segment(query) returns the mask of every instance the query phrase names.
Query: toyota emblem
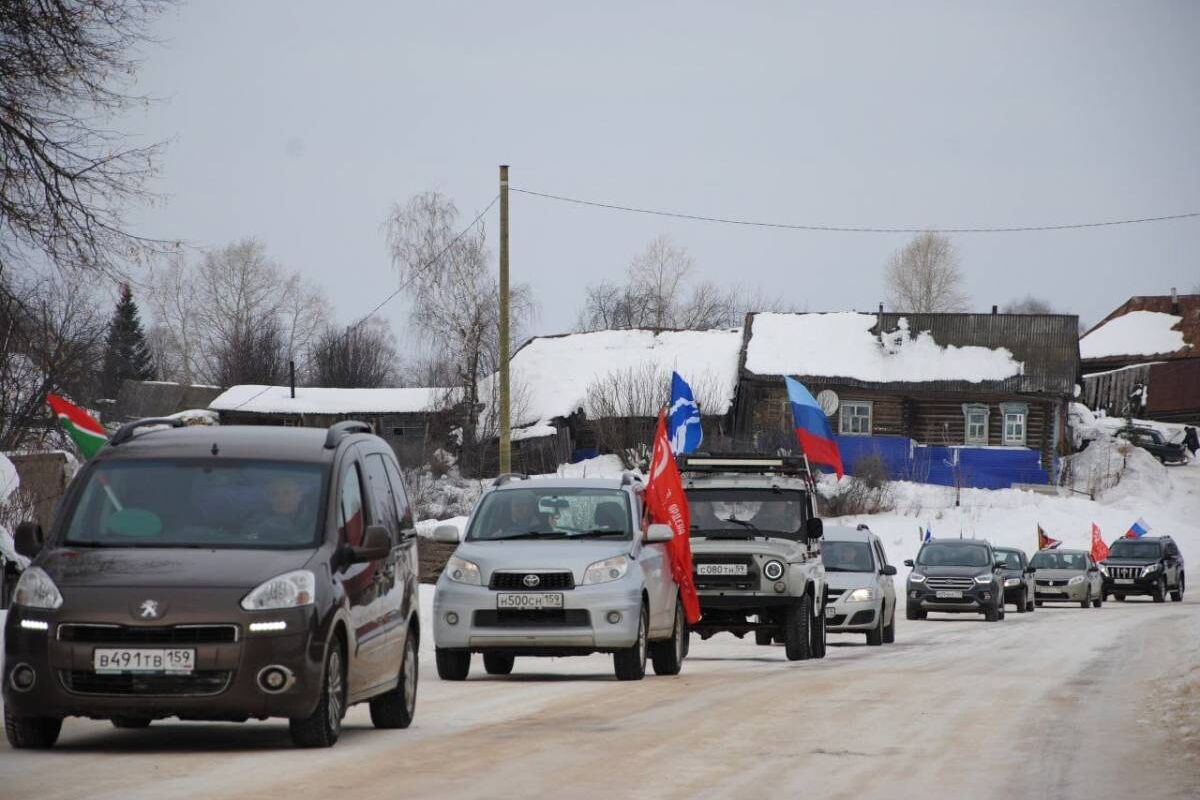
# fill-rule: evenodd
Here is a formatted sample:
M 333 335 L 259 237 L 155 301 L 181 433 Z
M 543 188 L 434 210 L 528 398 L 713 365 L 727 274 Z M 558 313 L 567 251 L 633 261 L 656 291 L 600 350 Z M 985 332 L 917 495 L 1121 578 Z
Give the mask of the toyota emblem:
M 523 579 L 523 584 L 528 588 L 532 589 L 538 587 L 541 581 L 539 576 L 536 574 L 526 574 Z

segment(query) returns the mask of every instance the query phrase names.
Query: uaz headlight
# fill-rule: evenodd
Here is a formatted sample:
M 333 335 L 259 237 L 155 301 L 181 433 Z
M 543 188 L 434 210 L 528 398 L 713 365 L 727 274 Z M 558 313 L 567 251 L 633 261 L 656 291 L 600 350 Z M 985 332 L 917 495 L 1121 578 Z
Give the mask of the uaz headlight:
M 783 576 L 785 570 L 785 566 L 781 561 L 775 560 L 770 560 L 763 566 L 763 573 L 766 578 L 773 581 L 777 580 Z

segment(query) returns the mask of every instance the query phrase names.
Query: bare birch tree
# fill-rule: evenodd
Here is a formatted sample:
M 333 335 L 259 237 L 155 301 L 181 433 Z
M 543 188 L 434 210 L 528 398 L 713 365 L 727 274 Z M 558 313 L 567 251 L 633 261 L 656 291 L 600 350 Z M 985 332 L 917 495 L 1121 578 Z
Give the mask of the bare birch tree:
M 329 327 L 318 336 L 312 347 L 309 359 L 309 378 L 315 386 L 349 388 L 375 388 L 395 385 L 398 361 L 395 338 L 388 323 L 374 318 L 362 324 L 343 328 Z
M 907 245 L 894 253 L 887 264 L 885 276 L 885 287 L 888 305 L 894 310 L 918 313 L 961 312 L 967 309 L 968 300 L 964 288 L 964 278 L 955 246 L 949 238 L 940 234 L 927 232 L 918 235 Z
M 129 259 L 161 244 L 136 237 L 125 227 L 122 212 L 127 203 L 148 200 L 145 183 L 154 171 L 159 147 L 130 145 L 128 137 L 112 129 L 111 122 L 134 104 L 146 101 L 125 92 L 136 73 L 136 49 L 148 41 L 147 25 L 169 0 L 3 0 L 0 4 L 0 269 L 48 261 L 60 268 L 78 268 L 115 275 Z

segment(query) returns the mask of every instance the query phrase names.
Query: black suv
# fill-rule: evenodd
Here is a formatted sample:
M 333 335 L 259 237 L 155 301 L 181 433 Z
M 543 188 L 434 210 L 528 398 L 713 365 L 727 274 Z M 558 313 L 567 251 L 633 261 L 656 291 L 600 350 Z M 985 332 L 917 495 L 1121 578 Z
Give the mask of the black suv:
M 1153 537 L 1146 536 L 1136 539 L 1131 538 L 1121 539 L 1113 544 L 1106 559 L 1100 565 L 1103 577 L 1103 592 L 1106 600 L 1110 595 L 1122 602 L 1129 595 L 1149 595 L 1157 602 L 1164 602 L 1168 592 L 1173 601 L 1182 601 L 1185 588 L 1185 563 L 1178 546 L 1170 536 Z
M 1025 553 L 1018 548 L 996 547 L 995 551 L 997 558 L 1004 561 L 1004 598 L 1006 603 L 1015 605 L 1018 613 L 1034 612 L 1035 608 L 1035 599 L 1036 589 L 1033 570 Z
M 372 722 L 379 728 L 407 728 L 415 713 L 419 633 L 416 534 L 399 467 L 391 448 L 360 422 L 340 422 L 327 430 L 262 426 L 184 427 L 133 433 L 154 420 L 127 425 L 74 477 L 44 544 L 37 525 L 22 522 L 15 539 L 19 551 L 34 558 L 17 585 L 5 629 L 3 692 L 6 735 L 15 748 L 52 747 L 66 715 L 110 719 L 117 728 L 142 728 L 161 718 L 240 721 L 250 718 L 288 717 L 294 742 L 301 746 L 330 746 L 337 740 L 348 705 L 369 701 Z
M 1186 464 L 1188 460 L 1187 450 L 1182 442 L 1168 442 L 1159 431 L 1148 427 L 1126 426 L 1118 431 L 1116 435 L 1147 451 L 1164 464 Z
M 1004 559 L 996 553 L 987 541 L 970 539 L 947 539 L 927 541 L 921 548 L 914 562 L 911 558 L 903 563 L 913 569 L 908 578 L 906 617 L 911 620 L 924 619 L 929 611 L 959 613 L 983 613 L 987 621 L 996 621 L 1004 618 Z

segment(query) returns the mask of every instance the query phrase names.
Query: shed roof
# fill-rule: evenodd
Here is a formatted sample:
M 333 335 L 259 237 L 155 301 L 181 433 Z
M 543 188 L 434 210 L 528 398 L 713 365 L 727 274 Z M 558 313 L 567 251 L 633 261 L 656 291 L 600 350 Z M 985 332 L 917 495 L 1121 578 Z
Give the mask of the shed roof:
M 923 392 L 1072 395 L 1079 371 L 1078 317 L 1071 315 L 1043 314 L 923 314 L 904 313 L 861 314 L 843 313 L 751 314 L 746 327 L 742 366 L 743 374 L 751 377 L 790 375 L 820 383 L 831 383 L 890 391 Z
M 432 412 L 451 390 L 436 388 L 350 388 L 297 387 L 293 398 L 289 386 L 239 385 L 230 388 L 211 401 L 208 407 L 216 411 L 267 414 L 330 414 L 334 415 L 408 413 Z
M 1166 295 L 1132 297 L 1102 320 L 1084 335 L 1080 343 L 1081 355 L 1085 361 L 1095 364 L 1108 364 L 1117 361 L 1200 357 L 1200 293 L 1174 296 Z

